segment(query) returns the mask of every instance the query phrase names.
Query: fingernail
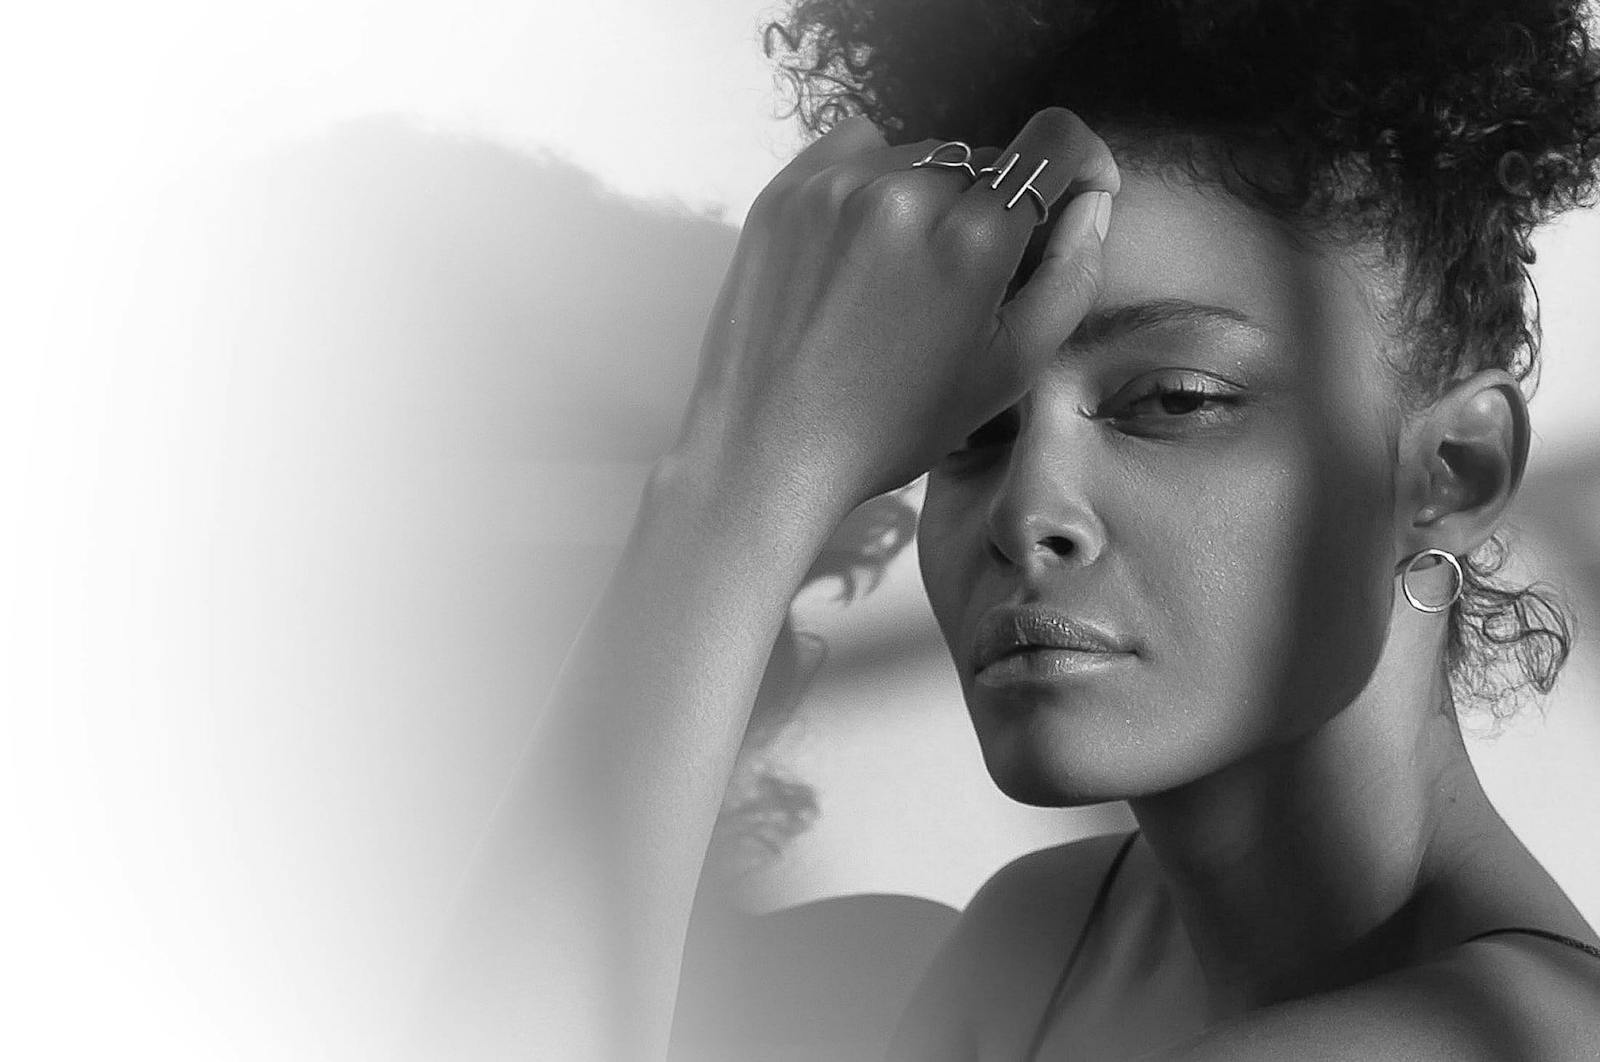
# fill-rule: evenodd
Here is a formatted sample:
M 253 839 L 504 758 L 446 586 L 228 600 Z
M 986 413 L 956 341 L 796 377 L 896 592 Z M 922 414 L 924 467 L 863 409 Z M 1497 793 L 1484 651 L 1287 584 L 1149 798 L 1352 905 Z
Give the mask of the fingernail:
M 1103 242 L 1107 234 L 1111 215 L 1112 197 L 1109 192 L 1101 191 L 1088 192 L 1097 198 L 1094 208 L 1093 225 L 1099 237 Z

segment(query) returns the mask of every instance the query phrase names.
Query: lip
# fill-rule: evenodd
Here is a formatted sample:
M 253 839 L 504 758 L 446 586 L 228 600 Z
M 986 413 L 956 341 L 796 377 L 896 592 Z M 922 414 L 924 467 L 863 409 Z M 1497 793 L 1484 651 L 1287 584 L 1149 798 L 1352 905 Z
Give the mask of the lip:
M 1108 668 L 1114 668 L 1135 659 L 1132 653 L 1094 652 L 1054 648 L 1030 647 L 1003 656 L 977 673 L 974 681 L 981 686 L 999 688 L 1017 685 L 1046 684 L 1078 676 L 1093 674 Z
M 1104 665 L 1134 655 L 1134 645 L 1129 639 L 1097 623 L 1042 605 L 996 605 L 980 617 L 970 657 L 975 675 L 1013 656 L 1021 658 L 1005 665 L 1006 673 L 1042 677 Z

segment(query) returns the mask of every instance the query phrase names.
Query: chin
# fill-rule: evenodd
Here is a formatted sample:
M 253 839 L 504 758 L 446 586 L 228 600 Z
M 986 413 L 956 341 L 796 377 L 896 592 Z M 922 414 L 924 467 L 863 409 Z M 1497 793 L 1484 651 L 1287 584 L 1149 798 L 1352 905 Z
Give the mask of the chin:
M 990 774 L 999 790 L 1017 803 L 1038 808 L 1074 808 L 1104 803 L 1118 798 L 1105 795 L 1091 788 L 1084 788 L 1038 771 L 1009 769 L 997 770 L 991 767 Z
M 1196 726 L 1196 721 L 1212 717 L 1203 711 L 1192 714 L 1154 707 L 1165 702 L 1158 697 L 1145 696 L 1133 698 L 1145 711 L 1130 714 L 1125 697 L 1094 696 L 1081 690 L 1071 697 L 1018 693 L 1011 695 L 969 694 L 969 711 L 987 770 L 998 789 L 1013 800 L 1033 807 L 1076 807 L 1144 797 L 1182 787 L 1245 755 L 1254 744 L 1244 736 L 1251 729 L 1240 719 L 1237 726 Z
M 1079 807 L 1123 799 L 1139 793 L 1130 791 L 1129 782 L 1138 770 L 1107 748 L 1105 741 L 1096 741 L 1072 727 L 1062 727 L 1045 714 L 1031 718 L 978 721 L 978 737 L 987 770 L 1000 792 L 1023 805 L 1052 808 Z

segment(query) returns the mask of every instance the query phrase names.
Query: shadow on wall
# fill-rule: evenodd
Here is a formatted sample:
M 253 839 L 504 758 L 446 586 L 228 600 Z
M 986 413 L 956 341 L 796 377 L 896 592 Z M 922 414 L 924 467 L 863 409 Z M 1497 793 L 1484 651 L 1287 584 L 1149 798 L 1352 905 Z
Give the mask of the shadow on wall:
M 362 392 L 396 400 L 422 420 L 396 418 L 385 441 L 408 449 L 514 458 L 649 462 L 670 443 L 693 373 L 706 316 L 733 251 L 738 233 L 718 220 L 670 203 L 645 204 L 609 192 L 587 173 L 553 157 L 530 156 L 475 138 L 425 131 L 403 119 L 355 121 L 264 161 L 238 190 L 258 222 L 258 248 L 242 262 L 254 284 L 265 266 L 274 292 L 292 304 L 262 306 L 272 317 L 306 326 L 313 356 L 338 352 L 363 372 L 382 369 L 386 378 L 361 377 Z
M 622 545 L 648 464 L 670 444 L 691 382 L 704 322 L 737 238 L 720 220 L 617 197 L 576 167 L 468 137 L 431 132 L 401 118 L 353 121 L 257 161 L 231 183 L 205 220 L 202 242 L 214 337 L 228 366 L 219 449 L 228 457 L 216 488 L 218 569 L 233 575 L 224 612 L 272 619 L 238 640 L 235 663 L 262 698 L 296 704 L 295 711 L 249 713 L 274 754 L 250 794 L 306 818 L 291 845 L 322 838 L 347 881 L 409 882 L 399 895 L 385 885 L 398 924 L 434 923 L 503 784 L 564 652 Z M 276 794 L 276 778 L 317 776 L 326 765 L 359 800 L 332 800 L 316 785 Z M 363 866 L 336 837 L 368 836 Z
M 579 472 L 599 466 L 632 466 L 638 477 L 669 446 L 688 394 L 706 318 L 738 234 L 716 219 L 608 194 L 591 175 L 563 161 L 531 158 L 484 141 L 425 133 L 402 121 L 382 118 L 353 124 L 271 162 L 260 186 L 264 238 L 288 243 L 275 289 L 289 292 L 291 307 L 260 304 L 282 320 L 306 322 L 315 334 L 280 346 L 277 355 L 313 355 L 321 364 L 306 366 L 296 398 L 314 394 L 330 418 L 308 434 L 327 433 L 324 451 L 413 456 L 417 459 L 562 464 Z M 773 854 L 817 813 L 809 789 L 747 759 L 718 838 L 730 870 Z M 836 579 L 843 602 L 869 592 L 914 535 L 916 511 L 892 493 L 865 504 L 844 523 L 816 559 L 803 585 Z M 751 752 L 772 743 L 826 652 L 820 639 L 784 625 L 747 735 Z M 577 533 L 567 516 L 595 503 L 619 511 L 635 499 L 598 499 L 608 485 L 592 480 L 575 497 L 542 497 L 513 531 L 555 550 L 577 546 L 584 566 L 620 542 L 629 524 L 620 518 L 596 535 Z M 555 622 L 545 652 L 559 655 L 570 632 Z M 455 526 L 469 536 L 486 530 L 469 510 Z M 546 555 L 552 573 L 568 564 Z M 329 382 L 349 390 L 329 395 Z
M 271 835 L 272 861 L 238 873 L 287 897 L 269 933 L 314 953 L 328 1019 L 385 1028 L 421 970 L 451 890 L 504 783 L 567 645 L 623 544 L 647 467 L 672 441 L 693 379 L 701 333 L 738 237 L 725 223 L 674 205 L 628 201 L 563 161 L 385 118 L 356 121 L 257 161 L 207 213 L 201 245 L 211 312 L 200 333 L 221 345 L 227 376 L 217 429 L 224 470 L 216 483 L 215 614 L 269 617 L 229 646 L 235 678 L 260 701 L 233 706 L 238 718 L 219 742 L 266 751 L 229 785 L 240 823 Z M 703 887 L 696 1016 L 741 1015 L 759 1040 L 760 1013 L 775 1021 L 863 960 L 861 918 L 873 923 L 878 975 L 851 994 L 861 1037 L 876 1042 L 955 912 L 912 896 L 823 902 L 772 920 L 710 910 L 722 889 Z M 761 755 L 795 709 L 823 647 L 789 623 L 779 640 L 717 835 L 708 877 L 734 876 L 768 858 L 816 816 L 814 793 Z M 868 592 L 915 531 L 914 509 L 892 494 L 859 509 L 817 560 L 807 582 L 837 579 L 844 598 Z M 856 949 L 818 949 L 822 939 L 856 943 Z M 749 978 L 744 963 L 783 975 Z

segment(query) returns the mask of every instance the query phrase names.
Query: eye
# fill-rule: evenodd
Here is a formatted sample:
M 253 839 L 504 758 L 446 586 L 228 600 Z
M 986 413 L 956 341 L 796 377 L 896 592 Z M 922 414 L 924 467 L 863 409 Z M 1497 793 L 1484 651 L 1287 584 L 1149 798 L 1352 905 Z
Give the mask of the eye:
M 1122 421 L 1155 421 L 1184 419 L 1201 420 L 1215 419 L 1242 401 L 1241 396 L 1207 381 L 1191 378 L 1163 379 L 1136 385 L 1130 397 L 1113 399 L 1100 414 L 1108 419 Z
M 1207 402 L 1216 400 L 1214 395 L 1204 389 L 1180 384 L 1173 388 L 1157 388 L 1140 396 L 1129 404 L 1131 409 L 1159 410 L 1162 414 L 1177 416 L 1193 413 L 1205 407 Z

